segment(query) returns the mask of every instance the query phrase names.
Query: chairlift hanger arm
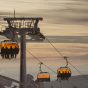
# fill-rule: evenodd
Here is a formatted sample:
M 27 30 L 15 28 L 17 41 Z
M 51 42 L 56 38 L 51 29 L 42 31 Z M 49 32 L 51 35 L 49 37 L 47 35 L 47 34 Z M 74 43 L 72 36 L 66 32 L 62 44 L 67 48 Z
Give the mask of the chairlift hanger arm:
M 66 59 L 70 57 L 64 56 L 64 58 L 66 61 L 66 67 L 68 67 L 68 59 Z
M 42 68 L 43 62 L 38 63 L 40 64 L 39 68 L 40 74 L 42 72 Z

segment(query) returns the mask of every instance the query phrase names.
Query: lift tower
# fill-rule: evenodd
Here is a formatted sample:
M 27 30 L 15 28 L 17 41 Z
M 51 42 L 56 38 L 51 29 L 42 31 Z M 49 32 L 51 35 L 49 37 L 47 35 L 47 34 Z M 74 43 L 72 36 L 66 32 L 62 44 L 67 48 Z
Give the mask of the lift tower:
M 12 38 L 13 41 L 17 40 L 16 39 L 15 35 L 16 37 L 16 35 L 20 35 L 20 40 L 21 44 L 20 42 L 21 49 L 20 60 L 20 88 L 27 88 L 26 85 L 26 35 L 27 35 L 31 36 L 31 40 L 35 41 L 40 40 L 44 40 L 45 38 L 41 32 L 40 34 L 40 28 L 38 26 L 39 21 L 42 21 L 44 19 L 40 17 L 26 18 L 19 18 L 13 17 L 15 18 L 4 18 L 5 22 L 6 20 L 8 24 L 8 28 L 6 28 L 6 31 L 3 31 L 8 33 L 11 32 L 13 33 Z

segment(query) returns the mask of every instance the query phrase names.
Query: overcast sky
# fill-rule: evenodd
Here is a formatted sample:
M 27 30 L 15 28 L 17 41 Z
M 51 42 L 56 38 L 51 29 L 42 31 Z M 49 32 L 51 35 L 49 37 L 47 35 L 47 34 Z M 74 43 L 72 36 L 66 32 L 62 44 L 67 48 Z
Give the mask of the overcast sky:
M 0 0 L 0 16 L 5 16 L 3 15 L 9 16 L 13 16 L 13 11 L 15 7 L 16 12 L 16 16 L 23 16 L 21 17 L 26 16 L 24 17 L 29 16 L 29 17 L 34 16 L 38 16 L 36 17 L 40 16 L 44 18 L 44 19 L 41 23 L 42 25 L 40 26 L 43 33 L 47 34 L 48 35 L 74 35 L 72 36 L 76 35 L 87 36 L 88 34 L 88 25 L 87 27 L 88 23 L 88 1 L 86 0 Z

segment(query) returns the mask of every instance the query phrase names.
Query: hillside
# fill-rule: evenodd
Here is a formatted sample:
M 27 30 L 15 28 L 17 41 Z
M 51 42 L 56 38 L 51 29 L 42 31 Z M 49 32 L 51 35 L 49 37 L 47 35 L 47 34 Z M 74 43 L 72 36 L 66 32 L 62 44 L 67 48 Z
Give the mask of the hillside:
M 40 83 L 41 88 L 88 88 L 88 76 L 86 75 L 84 76 L 76 76 L 70 77 L 72 78 L 68 80 L 70 81 L 54 81 L 42 83 Z
M 66 81 L 62 80 L 64 81 L 58 81 L 54 80 L 50 82 L 43 82 L 37 83 L 33 80 L 33 76 L 31 75 L 27 75 L 27 88 L 88 88 L 88 75 L 86 75 L 80 76 L 82 75 L 78 76 L 75 76 L 71 77 L 68 81 L 64 80 Z M 14 80 L 14 79 L 3 76 L 0 75 L 0 88 L 13 88 L 14 86 L 18 86 L 15 88 L 20 88 L 18 87 L 19 85 L 19 81 Z

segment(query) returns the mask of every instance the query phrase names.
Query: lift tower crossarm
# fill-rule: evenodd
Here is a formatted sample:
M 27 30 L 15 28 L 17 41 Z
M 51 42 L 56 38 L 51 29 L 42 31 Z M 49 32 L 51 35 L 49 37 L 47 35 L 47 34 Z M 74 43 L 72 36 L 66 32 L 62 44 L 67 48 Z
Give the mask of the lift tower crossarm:
M 38 26 L 39 21 L 42 21 L 44 19 L 41 17 L 34 17 L 30 18 L 26 17 L 27 18 L 21 17 L 23 18 L 19 17 L 21 18 L 14 17 L 16 18 L 8 17 L 10 18 L 4 18 L 4 21 L 7 21 L 8 27 L 6 28 L 7 29 L 0 33 L 8 37 L 14 41 L 14 40 L 17 41 L 19 41 L 17 39 L 17 35 L 20 35 L 20 31 L 23 30 L 25 30 L 27 36 L 28 34 L 31 38 L 30 41 L 34 41 L 32 42 L 37 41 L 43 41 L 45 38 L 43 34 L 41 33 L 40 32 L 40 28 Z M 9 33 L 11 36 L 10 38 L 8 35 Z
M 10 21 L 15 20 L 36 20 L 37 19 L 42 21 L 44 19 L 41 17 L 34 17 L 28 18 L 22 17 L 24 18 L 20 18 L 14 17 L 16 18 L 11 17 L 13 18 L 9 17 L 11 18 L 7 17 L 9 18 L 4 18 L 5 21 L 10 20 Z
M 43 18 L 39 17 L 38 18 L 36 17 L 34 18 L 4 18 L 5 21 L 7 21 L 9 27 L 12 28 L 24 28 L 22 27 L 26 28 L 24 27 L 29 28 L 38 28 L 38 22 L 43 20 Z

